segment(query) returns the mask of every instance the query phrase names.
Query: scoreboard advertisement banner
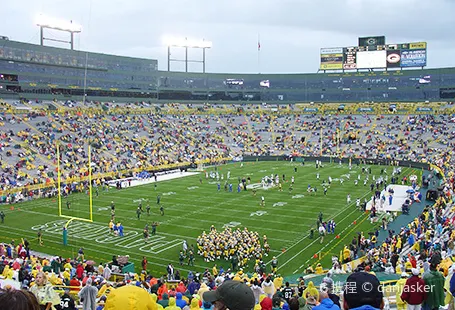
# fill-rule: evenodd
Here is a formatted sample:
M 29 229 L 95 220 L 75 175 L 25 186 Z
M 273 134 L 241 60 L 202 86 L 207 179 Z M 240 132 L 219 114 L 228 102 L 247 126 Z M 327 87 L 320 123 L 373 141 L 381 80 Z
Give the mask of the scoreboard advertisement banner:
M 387 60 L 386 58 L 387 64 L 387 68 L 399 68 L 401 65 L 401 51 L 399 50 L 388 50 L 387 53 Z
M 421 67 L 426 66 L 426 49 L 414 49 L 412 50 L 402 50 L 401 53 L 401 67 Z
M 343 49 L 341 48 L 322 48 L 321 51 L 320 55 L 321 59 L 320 64 L 320 69 L 323 70 L 338 70 L 343 68 Z
M 320 70 L 346 70 L 365 69 L 394 68 L 423 67 L 427 65 L 427 42 L 415 42 L 415 43 L 389 44 L 370 46 L 363 46 L 340 48 L 325 48 L 321 49 L 320 61 Z

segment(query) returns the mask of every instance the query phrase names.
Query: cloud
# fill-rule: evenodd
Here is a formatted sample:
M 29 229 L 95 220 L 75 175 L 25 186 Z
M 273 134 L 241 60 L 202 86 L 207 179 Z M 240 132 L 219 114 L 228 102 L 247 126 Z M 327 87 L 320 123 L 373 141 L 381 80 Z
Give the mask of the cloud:
M 213 41 L 213 48 L 207 52 L 207 70 L 213 72 L 237 71 L 242 72 L 315 72 L 319 66 L 319 49 L 325 47 L 356 46 L 358 36 L 385 35 L 388 43 L 399 43 L 428 41 L 428 54 L 439 57 L 429 57 L 429 66 L 455 66 L 453 51 L 455 43 L 449 40 L 455 27 L 453 16 L 455 1 L 447 0 L 424 1 L 420 0 L 264 0 L 170 0 L 164 1 L 124 0 L 43 0 L 39 1 L 23 0 L 19 1 L 9 1 L 3 4 L 0 23 L 3 34 L 17 40 L 38 43 L 38 29 L 33 23 L 33 18 L 38 12 L 83 24 L 83 32 L 77 41 L 76 48 L 99 52 L 159 59 L 160 69 L 166 69 L 166 50 L 161 41 L 162 36 L 168 34 L 204 38 Z M 261 39 L 261 52 L 258 56 L 257 46 L 258 34 Z

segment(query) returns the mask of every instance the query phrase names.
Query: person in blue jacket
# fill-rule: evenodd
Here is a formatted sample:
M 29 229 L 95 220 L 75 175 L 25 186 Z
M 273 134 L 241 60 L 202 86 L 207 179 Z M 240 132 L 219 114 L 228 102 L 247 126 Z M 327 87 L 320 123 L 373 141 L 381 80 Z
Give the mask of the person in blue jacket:
M 319 293 L 319 297 L 321 301 L 319 305 L 312 308 L 312 310 L 340 310 L 340 307 L 333 302 L 331 298 L 330 300 L 328 293 L 326 291 L 322 291 Z
M 176 295 L 176 306 L 180 307 L 182 309 L 187 305 L 186 301 L 181 298 L 183 297 L 182 293 L 178 292 Z

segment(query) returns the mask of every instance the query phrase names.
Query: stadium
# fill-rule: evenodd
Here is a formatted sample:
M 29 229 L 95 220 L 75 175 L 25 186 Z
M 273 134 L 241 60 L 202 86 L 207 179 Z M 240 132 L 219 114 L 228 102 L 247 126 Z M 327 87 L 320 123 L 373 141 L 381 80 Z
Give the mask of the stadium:
M 331 309 L 354 309 L 344 289 L 356 274 L 371 276 L 387 288 L 381 297 L 388 308 L 431 309 L 453 307 L 454 217 L 452 198 L 454 182 L 453 172 L 455 68 L 427 68 L 427 42 L 388 44 L 383 36 L 360 38 L 357 47 L 321 48 L 319 72 L 300 74 L 205 73 L 205 49 L 212 48 L 208 41 L 169 43 L 168 47 L 199 48 L 204 50 L 203 72 L 179 72 L 158 69 L 158 60 L 73 50 L 73 37 L 80 29 L 41 22 L 41 44 L 25 43 L 0 36 L 1 169 L 0 238 L 0 304 L 18 292 L 33 292 L 42 310 L 54 306 L 61 309 L 109 309 L 124 294 L 144 295 L 142 301 L 158 307 L 217 308 L 219 300 L 212 300 L 204 292 L 222 293 L 222 286 L 239 280 L 254 297 L 253 304 L 231 305 L 225 299 L 225 309 L 270 309 L 289 309 L 321 307 L 330 302 Z M 71 33 L 71 48 L 45 46 L 43 30 L 49 28 Z M 423 284 L 438 286 L 419 302 L 402 293 L 420 279 Z M 52 299 L 40 298 L 40 290 L 51 289 Z M 153 309 L 137 305 L 130 309 Z

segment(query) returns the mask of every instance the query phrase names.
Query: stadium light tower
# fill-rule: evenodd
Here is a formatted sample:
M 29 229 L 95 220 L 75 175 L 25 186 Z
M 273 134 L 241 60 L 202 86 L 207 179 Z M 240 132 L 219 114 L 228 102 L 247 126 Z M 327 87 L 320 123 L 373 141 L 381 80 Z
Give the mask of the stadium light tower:
M 168 72 L 170 69 L 171 61 L 177 62 L 181 61 L 185 62 L 185 72 L 188 72 L 188 63 L 192 62 L 193 63 L 202 63 L 203 69 L 203 73 L 205 73 L 206 55 L 206 49 L 212 48 L 212 42 L 204 40 L 205 39 L 199 40 L 193 40 L 186 38 L 168 37 L 164 37 L 163 40 L 164 45 L 167 46 L 167 50 Z M 180 59 L 171 59 L 171 47 L 185 48 L 185 56 L 184 60 Z M 188 60 L 188 49 L 191 48 L 202 49 L 202 60 Z
M 82 26 L 75 24 L 71 21 L 70 22 L 47 17 L 43 15 L 39 15 L 37 18 L 36 23 L 40 28 L 40 45 L 44 47 L 44 40 L 66 43 L 70 44 L 71 51 L 74 49 L 74 34 L 82 32 Z M 69 41 L 50 38 L 44 38 L 44 29 L 52 29 L 70 33 L 70 39 Z

